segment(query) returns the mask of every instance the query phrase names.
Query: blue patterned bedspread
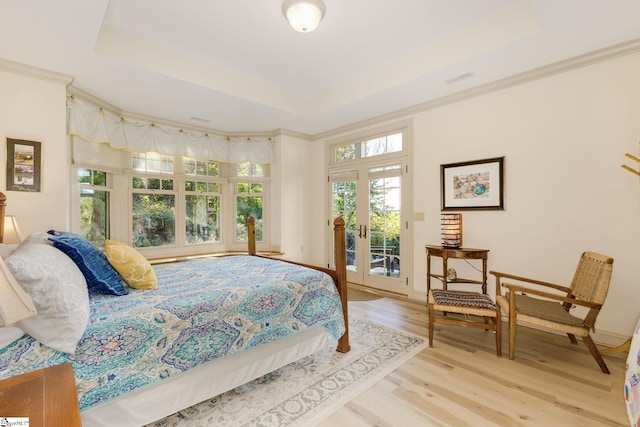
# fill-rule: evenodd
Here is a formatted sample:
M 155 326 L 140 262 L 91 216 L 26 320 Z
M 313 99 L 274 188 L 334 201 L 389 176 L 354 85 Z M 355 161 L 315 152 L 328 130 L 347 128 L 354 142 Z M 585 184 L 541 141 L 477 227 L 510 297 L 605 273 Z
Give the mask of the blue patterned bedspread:
M 220 258 L 207 258 L 155 266 L 159 289 L 152 291 L 131 290 L 128 296 L 91 295 L 90 323 L 78 345 L 75 356 L 50 349 L 27 335 L 0 351 L 0 379 L 40 368 L 67 362 L 72 363 L 77 382 L 80 409 L 84 410 L 219 358 L 267 343 L 317 325 L 322 325 L 337 340 L 345 331 L 339 295 L 330 276 L 318 271 L 275 260 L 245 256 L 233 256 Z

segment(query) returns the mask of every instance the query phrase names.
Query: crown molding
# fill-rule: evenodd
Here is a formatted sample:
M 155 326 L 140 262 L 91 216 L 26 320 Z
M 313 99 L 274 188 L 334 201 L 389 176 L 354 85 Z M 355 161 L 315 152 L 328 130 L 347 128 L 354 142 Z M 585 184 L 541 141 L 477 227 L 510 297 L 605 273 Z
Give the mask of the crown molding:
M 373 125 L 380 124 L 380 122 L 395 120 L 457 102 L 541 79 L 631 54 L 640 52 L 640 38 L 577 56 L 545 66 L 459 92 L 432 100 L 390 113 L 381 115 L 318 134 L 312 136 L 312 140 L 318 140 L 325 139 Z
M 74 77 L 67 75 L 36 67 L 0 58 L 0 71 L 4 71 L 39 79 L 62 84 L 68 86 L 73 82 Z
M 311 135 L 286 129 L 285 129 L 280 128 L 273 131 L 272 134 L 274 137 L 283 136 L 287 136 L 302 139 L 308 140 L 312 140 L 313 138 Z
M 608 47 L 512 76 L 442 97 L 389 113 L 377 116 L 327 131 L 312 135 L 302 133 L 282 128 L 271 131 L 257 132 L 240 132 L 226 133 L 218 130 L 165 120 L 137 114 L 124 112 L 120 109 L 98 98 L 71 85 L 73 78 L 56 73 L 0 59 L 0 70 L 7 68 L 12 71 L 43 78 L 47 76 L 55 77 L 59 81 L 68 81 L 67 92 L 95 105 L 100 106 L 115 114 L 131 119 L 151 122 L 162 125 L 229 137 L 266 137 L 289 136 L 311 141 L 327 139 L 385 122 L 401 119 L 432 109 L 530 82 L 624 56 L 635 53 L 640 52 L 640 38 L 632 40 Z M 37 70 L 38 76 L 34 74 Z

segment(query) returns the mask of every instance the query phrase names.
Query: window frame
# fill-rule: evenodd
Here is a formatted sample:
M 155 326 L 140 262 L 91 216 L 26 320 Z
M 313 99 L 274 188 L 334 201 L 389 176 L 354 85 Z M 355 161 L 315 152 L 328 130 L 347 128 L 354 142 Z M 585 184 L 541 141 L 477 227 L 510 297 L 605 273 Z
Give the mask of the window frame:
M 263 238 L 257 245 L 259 250 L 271 250 L 271 242 L 269 234 L 270 179 L 269 175 L 270 169 L 268 164 L 262 164 L 263 176 L 255 177 L 238 176 L 236 164 L 218 161 L 217 176 L 185 174 L 185 159 L 199 161 L 191 157 L 181 156 L 167 156 L 173 158 L 173 172 L 146 172 L 139 168 L 133 169 L 133 152 L 122 151 L 120 164 L 125 166 L 121 168 L 109 168 L 94 164 L 72 164 L 73 178 L 77 184 L 72 193 L 72 231 L 80 234 L 80 184 L 77 177 L 78 170 L 83 169 L 106 171 L 110 194 L 109 219 L 111 226 L 109 238 L 127 243 L 133 247 L 133 193 L 160 194 L 174 194 L 175 245 L 135 248 L 148 258 L 173 258 L 177 256 L 184 256 L 229 251 L 247 251 L 247 242 L 238 242 L 235 238 L 236 203 L 235 194 L 235 185 L 240 182 L 253 182 L 262 184 Z M 219 196 L 220 206 L 220 242 L 209 242 L 187 243 L 186 232 L 186 197 L 189 193 Z M 135 176 L 146 178 L 173 179 L 173 190 L 133 188 L 133 180 Z M 187 181 L 218 183 L 218 193 L 187 192 L 185 186 Z
M 133 181 L 134 177 L 139 177 L 149 179 L 158 179 L 162 180 L 162 175 L 167 178 L 169 174 L 151 174 L 145 175 L 136 171 L 129 176 L 129 187 L 128 196 L 129 208 L 128 212 L 129 222 L 128 221 L 129 237 L 128 244 L 137 250 L 142 252 L 147 249 L 155 249 L 159 250 L 179 247 L 179 235 L 177 231 L 179 229 L 179 219 L 177 215 L 179 203 L 179 195 L 176 189 L 176 179 L 172 176 L 173 184 L 173 189 L 169 190 L 165 189 L 148 189 L 134 188 Z M 173 207 L 174 211 L 174 240 L 173 244 L 158 246 L 139 247 L 135 245 L 133 231 L 134 220 L 133 219 L 133 198 L 135 194 L 166 195 L 170 195 L 174 197 L 174 203 Z
M 225 221 L 224 220 L 224 188 L 226 184 L 218 177 L 213 177 L 198 175 L 185 175 L 185 178 L 182 184 L 182 189 L 183 193 L 182 200 L 184 204 L 184 208 L 182 212 L 184 212 L 185 234 L 184 243 L 185 247 L 198 247 L 199 245 L 222 244 L 224 240 Z M 212 241 L 189 243 L 187 242 L 186 229 L 187 216 L 186 215 L 187 200 L 185 199 L 190 195 L 210 197 L 218 197 L 219 201 L 219 210 L 218 214 L 219 232 L 219 241 Z M 198 182 L 204 182 L 208 184 L 214 183 L 218 185 L 218 192 L 204 191 L 198 191 L 197 186 Z M 186 184 L 189 181 L 196 181 L 196 190 L 186 190 Z
M 236 190 L 238 183 L 262 183 L 262 240 L 256 242 L 257 249 L 270 249 L 271 242 L 269 230 L 270 194 L 270 165 L 266 164 L 262 164 L 262 168 L 263 172 L 262 176 L 239 176 L 238 171 L 239 163 L 230 166 L 230 175 L 228 179 L 228 198 L 231 202 L 232 208 L 228 210 L 228 214 L 231 218 L 227 223 L 227 231 L 226 235 L 230 246 L 233 250 L 246 250 L 247 246 L 247 241 L 238 241 L 236 231 L 237 197 L 243 197 L 244 194 L 248 195 L 252 193 L 238 193 Z
M 77 224 L 77 230 L 75 227 L 73 231 L 81 235 L 81 210 L 82 190 L 85 189 L 97 191 L 103 191 L 108 193 L 107 197 L 108 201 L 106 212 L 108 216 L 105 229 L 105 239 L 111 239 L 113 221 L 114 179 L 113 173 L 107 170 L 107 168 L 101 168 L 97 166 L 81 165 L 76 165 L 71 167 L 72 177 L 75 185 L 71 185 L 73 197 L 72 198 L 72 208 L 71 219 L 74 224 Z M 91 171 L 91 183 L 83 183 L 79 181 L 78 177 L 80 170 L 87 170 Z M 92 173 L 97 171 L 105 173 L 105 186 L 94 184 L 94 173 Z

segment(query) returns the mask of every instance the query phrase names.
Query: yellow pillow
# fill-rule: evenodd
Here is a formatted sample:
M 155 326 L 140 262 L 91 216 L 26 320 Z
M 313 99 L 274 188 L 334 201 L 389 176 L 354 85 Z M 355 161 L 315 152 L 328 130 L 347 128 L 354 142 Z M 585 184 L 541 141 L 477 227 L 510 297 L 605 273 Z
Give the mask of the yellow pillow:
M 157 279 L 154 269 L 145 257 L 132 247 L 124 243 L 107 239 L 105 242 L 105 255 L 109 262 L 128 285 L 134 288 L 144 290 L 157 289 Z

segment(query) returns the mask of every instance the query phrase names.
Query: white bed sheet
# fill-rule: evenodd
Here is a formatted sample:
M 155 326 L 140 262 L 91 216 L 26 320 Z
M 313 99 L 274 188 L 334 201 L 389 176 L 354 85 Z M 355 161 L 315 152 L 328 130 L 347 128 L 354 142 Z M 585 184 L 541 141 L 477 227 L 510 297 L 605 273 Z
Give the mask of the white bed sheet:
M 91 408 L 81 413 L 82 426 L 87 427 L 139 427 L 160 419 L 260 377 L 272 371 L 309 355 L 324 348 L 331 343 L 337 346 L 337 342 L 330 336 L 322 326 L 316 326 L 274 342 L 221 359 L 199 367 L 151 386 L 135 391 L 112 401 Z

